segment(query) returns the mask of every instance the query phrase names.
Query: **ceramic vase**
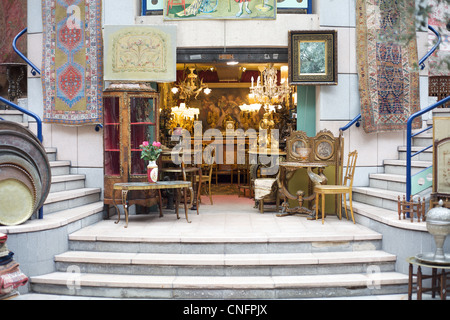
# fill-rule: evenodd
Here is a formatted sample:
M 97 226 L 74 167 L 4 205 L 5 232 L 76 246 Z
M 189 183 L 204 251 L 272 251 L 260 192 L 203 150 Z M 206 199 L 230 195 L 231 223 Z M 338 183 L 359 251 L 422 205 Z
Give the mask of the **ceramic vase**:
M 147 172 L 148 182 L 150 183 L 154 183 L 158 181 L 158 165 L 157 167 L 156 161 L 149 161 L 149 163 L 147 167 Z

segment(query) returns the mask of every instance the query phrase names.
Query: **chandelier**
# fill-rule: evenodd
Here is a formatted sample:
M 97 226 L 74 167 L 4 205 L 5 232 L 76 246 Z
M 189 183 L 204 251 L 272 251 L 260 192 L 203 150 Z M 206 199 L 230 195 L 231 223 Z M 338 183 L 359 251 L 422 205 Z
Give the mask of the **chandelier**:
M 199 116 L 199 109 L 197 108 L 187 108 L 185 103 L 180 103 L 180 107 L 174 107 L 171 109 L 173 114 L 175 115 L 176 120 L 180 121 L 182 119 L 188 119 L 192 120 Z
M 189 67 L 190 72 L 185 79 L 185 80 L 174 86 L 171 91 L 176 95 L 179 91 L 179 96 L 181 100 L 189 99 L 192 95 L 196 98 L 203 90 L 207 95 L 212 91 L 207 86 L 207 85 L 203 83 L 203 80 L 198 78 L 198 75 L 194 73 L 195 68 Z
M 268 67 L 263 70 L 261 74 L 263 79 L 259 75 L 256 82 L 256 86 L 254 86 L 254 78 L 251 79 L 252 83 L 250 89 L 250 100 L 253 101 L 253 100 L 259 103 L 267 105 L 271 103 L 282 103 L 286 97 L 289 93 L 290 95 L 291 89 L 288 83 L 287 74 L 287 67 L 282 67 L 281 74 L 281 84 L 277 86 L 277 71 L 271 63 Z

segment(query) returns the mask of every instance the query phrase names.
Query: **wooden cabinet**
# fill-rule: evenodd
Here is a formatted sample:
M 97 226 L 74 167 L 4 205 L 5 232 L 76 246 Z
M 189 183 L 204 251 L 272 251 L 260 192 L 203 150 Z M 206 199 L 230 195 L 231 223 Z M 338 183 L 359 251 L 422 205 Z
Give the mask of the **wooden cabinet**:
M 158 117 L 159 109 L 159 95 L 156 91 L 139 89 L 132 90 L 128 89 L 106 89 L 103 96 L 104 116 L 103 130 L 104 144 L 104 203 L 108 205 L 113 204 L 113 183 L 147 181 L 146 169 L 147 163 L 140 158 L 141 151 L 138 146 L 145 140 L 151 142 L 159 140 L 159 121 Z M 156 198 L 148 194 L 136 194 L 133 199 L 129 199 L 129 204 L 137 204 L 147 206 L 151 206 L 157 203 Z M 115 194 L 116 203 L 121 203 L 121 194 Z

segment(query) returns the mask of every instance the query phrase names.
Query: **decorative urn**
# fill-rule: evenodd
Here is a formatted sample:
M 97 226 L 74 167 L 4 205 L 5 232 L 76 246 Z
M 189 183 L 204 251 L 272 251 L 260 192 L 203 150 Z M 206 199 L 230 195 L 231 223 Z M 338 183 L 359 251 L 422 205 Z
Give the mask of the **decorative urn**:
M 433 235 L 437 247 L 435 253 L 430 255 L 428 258 L 433 261 L 439 263 L 450 263 L 450 257 L 446 257 L 443 248 L 445 241 L 446 237 L 450 234 L 450 209 L 443 207 L 443 201 L 440 199 L 438 207 L 433 208 L 427 213 L 426 218 L 426 226 L 429 233 Z

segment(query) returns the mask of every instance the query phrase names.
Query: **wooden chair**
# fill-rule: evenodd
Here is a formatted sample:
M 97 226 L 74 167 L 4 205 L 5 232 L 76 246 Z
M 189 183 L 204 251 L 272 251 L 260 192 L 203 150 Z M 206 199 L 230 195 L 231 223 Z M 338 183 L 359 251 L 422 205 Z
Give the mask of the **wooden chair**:
M 316 195 L 315 203 L 316 211 L 316 221 L 318 218 L 319 204 L 319 200 L 320 196 L 322 197 L 321 208 L 322 220 L 322 224 L 324 223 L 325 211 L 325 195 L 329 194 L 338 195 L 340 196 L 339 213 L 339 218 L 342 219 L 342 196 L 348 194 L 349 196 L 349 202 L 352 219 L 354 224 L 355 223 L 352 204 L 352 189 L 357 157 L 357 152 L 356 150 L 349 153 L 345 175 L 343 177 L 343 181 L 342 185 L 317 185 L 313 188 Z M 348 219 L 347 207 L 346 203 L 346 199 L 344 197 L 344 206 L 347 219 Z
M 208 192 L 211 206 L 213 203 L 212 196 L 211 183 L 213 171 L 215 164 L 215 149 L 216 148 L 207 146 L 204 150 L 211 149 L 210 153 L 204 160 L 207 174 L 202 174 L 201 181 L 202 185 L 204 185 L 208 184 Z M 198 184 L 199 180 L 199 176 L 196 176 L 196 181 Z M 201 191 L 202 187 L 200 187 Z

